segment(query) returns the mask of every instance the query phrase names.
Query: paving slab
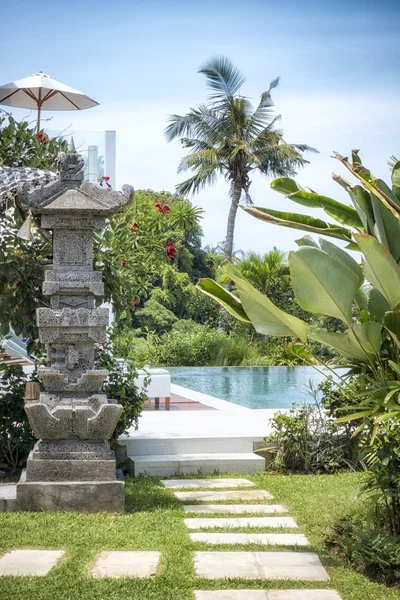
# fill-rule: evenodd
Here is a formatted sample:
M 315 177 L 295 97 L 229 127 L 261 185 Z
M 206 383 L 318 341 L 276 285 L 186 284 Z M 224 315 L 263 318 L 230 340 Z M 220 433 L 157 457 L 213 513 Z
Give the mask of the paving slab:
M 0 483 L 0 512 L 10 512 L 16 510 L 17 506 L 16 495 L 16 483 Z
M 227 527 L 231 528 L 248 527 L 267 527 L 276 528 L 280 527 L 297 528 L 297 525 L 293 518 L 285 516 L 286 517 L 253 517 L 231 518 L 188 518 L 184 520 L 185 525 L 190 529 L 219 528 L 223 528 Z
M 0 558 L 0 576 L 45 576 L 55 566 L 57 562 L 64 554 L 64 550 L 19 549 L 9 552 Z
M 235 514 L 244 514 L 261 513 L 265 514 L 282 513 L 286 513 L 287 509 L 283 505 L 275 504 L 205 504 L 201 505 L 184 505 L 184 511 L 187 513 L 216 514 L 226 514 L 230 513 Z
M 161 482 L 165 487 L 173 489 L 196 488 L 214 489 L 218 488 L 251 487 L 255 486 L 255 484 L 247 479 L 243 478 L 226 478 L 222 479 L 186 479 L 164 480 Z
M 130 577 L 134 577 L 147 578 L 155 575 L 160 558 L 161 553 L 156 551 L 103 551 L 97 558 L 95 563 L 90 570 L 90 575 L 95 578 L 104 578 L 109 577 L 113 578 Z
M 194 556 L 196 576 L 209 579 L 238 578 L 256 580 L 285 580 L 283 579 L 310 581 L 329 581 L 329 576 L 315 553 L 290 552 L 196 552 Z
M 216 492 L 210 491 L 200 491 L 178 492 L 174 492 L 175 497 L 180 500 L 183 501 L 193 500 L 209 502 L 232 500 L 250 501 L 272 499 L 272 495 L 268 492 L 263 490 L 233 490 L 231 491 Z
M 235 545 L 244 544 L 282 545 L 291 546 L 308 546 L 310 541 L 302 534 L 298 534 L 284 533 L 280 534 L 268 533 L 254 533 L 250 534 L 246 533 L 191 533 L 190 536 L 191 540 L 195 542 L 202 542 L 210 544 L 231 544 Z
M 294 589 L 290 590 L 273 590 L 269 591 L 259 590 L 224 590 L 202 591 L 195 591 L 195 600 L 341 600 L 339 594 L 334 590 L 309 590 L 305 589 L 297 590 Z

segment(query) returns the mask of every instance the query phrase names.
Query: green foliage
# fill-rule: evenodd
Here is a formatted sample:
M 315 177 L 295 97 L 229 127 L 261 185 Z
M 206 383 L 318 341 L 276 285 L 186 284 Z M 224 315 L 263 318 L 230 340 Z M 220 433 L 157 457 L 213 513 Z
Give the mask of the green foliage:
M 32 448 L 35 440 L 29 425 L 24 408 L 25 386 L 27 382 L 31 380 L 24 372 L 20 365 L 8 365 L 4 363 L 0 365 L 0 472 L 3 470 L 13 471 L 23 467 L 29 452 Z
M 234 336 L 230 336 L 220 330 L 213 329 L 208 326 L 188 322 L 183 328 L 184 321 L 180 321 L 176 329 L 174 328 L 159 339 L 154 339 L 154 345 L 150 353 L 150 361 L 155 364 L 167 366 L 194 366 L 217 365 L 223 364 L 228 365 L 237 365 L 242 362 L 247 346 L 246 342 L 238 339 Z
M 355 457 L 351 446 L 349 433 L 338 426 L 331 417 L 327 415 L 320 404 L 316 402 L 311 404 L 295 405 L 286 413 L 276 413 L 271 421 L 272 431 L 268 441 L 275 445 L 268 450 L 274 453 L 274 459 L 271 466 L 277 470 L 304 473 L 332 473 L 340 469 L 347 468 L 354 465 Z
M 339 518 L 333 525 L 326 541 L 329 548 L 345 560 L 348 565 L 371 578 L 387 585 L 393 585 L 398 584 L 400 577 L 400 537 L 385 534 L 382 530 L 376 529 L 366 522 L 363 514 L 357 513 L 350 513 Z
M 119 361 L 115 355 L 111 341 L 96 347 L 96 366 L 109 370 L 108 376 L 103 385 L 102 391 L 107 397 L 117 401 L 124 408 L 113 435 L 111 441 L 114 447 L 116 446 L 118 437 L 124 433 L 133 425 L 136 429 L 138 425 L 138 419 L 141 413 L 146 395 L 145 391 L 139 391 L 136 382 L 137 372 L 132 363 Z
M 0 164 L 10 167 L 32 167 L 47 170 L 55 171 L 56 163 L 56 159 L 59 152 L 67 150 L 67 142 L 57 138 L 50 138 L 42 131 L 44 142 L 36 136 L 36 127 L 31 127 L 29 123 L 25 121 L 18 122 L 10 115 L 0 109 L 0 113 L 3 112 L 4 116 L 0 116 Z

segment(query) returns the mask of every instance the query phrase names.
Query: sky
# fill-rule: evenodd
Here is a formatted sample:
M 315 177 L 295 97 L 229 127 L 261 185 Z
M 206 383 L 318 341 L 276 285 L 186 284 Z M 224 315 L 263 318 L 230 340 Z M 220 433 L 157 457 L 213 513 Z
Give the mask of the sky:
M 53 1 L 0 0 L 0 85 L 32 74 L 40 70 L 96 99 L 101 106 L 85 111 L 43 113 L 43 118 L 52 117 L 43 127 L 54 130 L 85 131 L 117 130 L 117 188 L 128 182 L 138 189 L 166 190 L 172 192 L 185 175 L 176 173 L 183 151 L 179 142 L 167 144 L 163 133 L 169 114 L 182 114 L 208 98 L 204 76 L 197 72 L 200 65 L 212 56 L 221 55 L 229 57 L 248 79 L 240 92 L 256 102 L 275 77 L 281 76 L 281 84 L 272 93 L 286 141 L 307 144 L 318 149 L 319 154 L 309 154 L 310 163 L 295 178 L 302 185 L 345 202 L 350 202 L 345 192 L 331 179 L 332 171 L 351 177 L 332 156 L 334 150 L 348 156 L 354 148 L 359 149 L 364 163 L 375 175 L 388 179 L 390 172 L 386 161 L 393 155 L 400 157 L 400 3 L 392 0 L 330 0 L 279 0 L 115 0 L 111 2 L 87 0 Z M 265 252 L 275 246 L 286 251 L 295 248 L 299 232 L 263 223 L 239 210 L 236 226 L 235 250 Z M 227 184 L 223 181 L 190 198 L 192 202 L 203 209 L 204 244 L 216 245 L 224 240 L 229 203 Z M 271 190 L 267 178 L 254 175 L 250 192 L 255 205 L 297 212 L 310 212 Z M 27 111 L 12 109 L 12 115 L 19 119 L 27 116 Z

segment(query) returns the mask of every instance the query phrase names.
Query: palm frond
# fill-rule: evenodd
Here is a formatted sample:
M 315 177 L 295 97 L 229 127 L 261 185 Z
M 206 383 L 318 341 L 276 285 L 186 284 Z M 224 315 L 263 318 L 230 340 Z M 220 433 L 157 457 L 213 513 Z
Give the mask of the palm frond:
M 208 185 L 214 185 L 216 182 L 218 173 L 214 167 L 208 167 L 210 168 L 205 168 L 196 173 L 195 175 L 183 182 L 176 186 L 177 193 L 183 196 L 187 196 L 191 193 L 196 193 Z
M 214 93 L 210 95 L 211 99 L 217 100 L 228 97 L 233 97 L 244 83 L 246 79 L 240 71 L 233 64 L 227 57 L 221 56 L 217 56 L 211 58 L 201 65 L 198 72 L 204 74 L 207 79 L 207 85 Z

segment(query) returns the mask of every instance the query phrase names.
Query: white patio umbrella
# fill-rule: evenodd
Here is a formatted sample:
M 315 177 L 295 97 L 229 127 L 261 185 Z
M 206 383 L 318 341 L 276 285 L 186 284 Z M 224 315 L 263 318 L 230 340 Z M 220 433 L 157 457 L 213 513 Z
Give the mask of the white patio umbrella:
M 37 132 L 40 132 L 40 126 L 41 110 L 47 110 L 56 111 L 79 110 L 87 109 L 98 105 L 99 103 L 77 90 L 59 82 L 42 72 L 38 73 L 26 78 L 9 83 L 0 87 L 0 104 L 21 108 L 38 110 L 37 127 Z

